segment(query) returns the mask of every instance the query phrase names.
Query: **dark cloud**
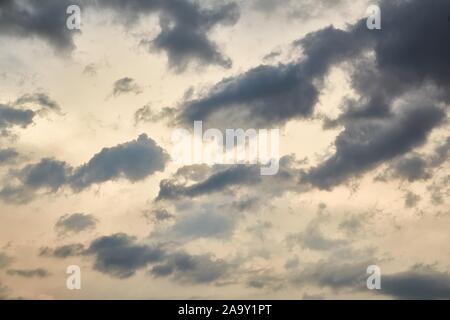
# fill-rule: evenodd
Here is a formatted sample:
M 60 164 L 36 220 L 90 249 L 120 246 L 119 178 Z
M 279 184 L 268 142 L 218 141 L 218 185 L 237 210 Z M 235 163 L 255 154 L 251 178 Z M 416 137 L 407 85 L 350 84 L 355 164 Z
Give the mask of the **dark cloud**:
M 96 225 L 97 225 L 98 221 L 94 216 L 90 214 L 78 213 L 68 214 L 61 216 L 55 224 L 55 228 L 60 235 L 73 234 L 79 233 L 83 231 L 91 230 L 95 229 Z
M 157 145 L 155 141 L 150 138 L 144 133 L 135 140 L 109 148 L 104 148 L 85 164 L 73 170 L 73 174 L 70 178 L 70 185 L 76 190 L 81 190 L 88 187 L 93 184 L 123 178 L 133 182 L 141 180 L 156 172 L 165 170 L 164 169 L 169 157 L 163 149 Z
M 201 64 L 216 64 L 228 68 L 231 64 L 231 60 L 221 53 L 216 43 L 209 38 L 209 33 L 216 27 L 220 25 L 232 25 L 239 19 L 239 7 L 235 4 L 229 2 L 202 7 L 197 1 L 183 0 L 130 0 L 125 6 L 121 1 L 101 0 L 97 1 L 85 0 L 70 1 L 62 0 L 45 0 L 38 4 L 30 0 L 17 1 L 13 0 L 5 0 L 0 2 L 0 12 L 2 16 L 0 23 L 0 35 L 28 38 L 38 38 L 47 42 L 59 53 L 69 54 L 75 49 L 74 36 L 79 30 L 69 30 L 66 25 L 67 14 L 66 10 L 69 5 L 78 5 L 83 9 L 100 11 L 111 8 L 116 14 L 114 22 L 118 22 L 129 28 L 136 24 L 139 20 L 153 14 L 159 17 L 160 32 L 155 39 L 143 39 L 141 43 L 151 51 L 163 51 L 167 54 L 170 66 L 178 71 L 183 71 L 191 61 Z
M 368 119 L 362 122 L 355 122 L 347 124 L 344 131 L 338 135 L 335 144 L 336 150 L 335 154 L 316 167 L 303 174 L 302 181 L 310 183 L 322 189 L 330 189 L 352 177 L 363 173 L 383 163 L 403 154 L 424 143 L 430 131 L 444 120 L 445 112 L 438 107 L 428 106 L 413 107 L 409 106 L 405 110 L 382 122 L 372 119 Z
M 439 272 L 430 267 L 422 266 L 415 266 L 407 271 L 382 276 L 381 281 L 381 289 L 380 293 L 390 295 L 398 299 L 416 299 L 425 300 L 450 299 L 450 275 L 446 272 Z
M 180 185 L 172 180 L 162 180 L 160 184 L 160 189 L 157 200 L 168 199 L 175 199 L 181 197 L 195 197 L 216 192 L 219 192 L 228 187 L 232 186 L 245 185 L 257 183 L 260 179 L 260 174 L 258 166 L 243 166 L 237 165 L 213 174 L 203 181 L 189 186 Z
M 94 268 L 99 271 L 118 278 L 128 278 L 135 274 L 136 270 L 143 268 L 150 263 L 162 260 L 164 253 L 162 249 L 141 244 L 136 243 L 136 238 L 122 233 L 118 233 L 110 236 L 105 236 L 95 239 L 88 248 L 86 253 L 95 256 Z
M 437 167 L 443 164 L 448 160 L 450 153 L 450 137 L 447 137 L 447 138 L 444 143 L 441 144 L 437 146 L 430 160 L 430 166 L 433 167 Z
M 252 0 L 248 1 L 254 9 L 268 16 L 272 16 L 276 13 L 279 12 L 283 14 L 285 19 L 287 17 L 305 20 L 322 16 L 331 10 L 335 11 L 340 9 L 341 6 L 349 2 L 345 0 L 317 0 L 313 1 L 309 0 Z
M 294 234 L 290 234 L 286 239 L 288 246 L 293 247 L 291 246 L 299 245 L 306 248 L 319 251 L 323 251 L 336 250 L 343 247 L 348 245 L 348 241 L 343 239 L 334 239 L 327 237 L 322 230 L 322 225 L 329 219 L 325 214 L 319 213 L 317 217 L 311 220 L 302 232 Z
M 222 260 L 214 259 L 209 255 L 198 255 L 194 256 L 186 253 L 175 253 L 170 256 L 164 264 L 159 264 L 152 267 L 150 274 L 156 277 L 164 277 L 171 276 L 175 279 L 179 280 L 183 282 L 198 284 L 205 283 L 211 283 L 225 276 L 231 268 L 231 265 Z
M 84 245 L 79 243 L 74 243 L 76 244 L 71 244 L 59 246 L 55 248 L 44 247 L 40 249 L 39 256 L 48 257 L 62 258 L 66 258 L 75 256 L 79 256 L 84 254 Z
M 42 268 L 39 268 L 35 269 L 11 269 L 7 270 L 7 274 L 13 276 L 18 276 L 28 278 L 35 278 L 33 277 L 40 278 L 45 278 L 51 275 L 50 274 L 50 273 L 46 270 Z
M 113 87 L 113 95 L 116 96 L 124 94 L 129 93 L 139 94 L 142 93 L 142 90 L 139 85 L 138 85 L 134 79 L 128 77 L 124 77 L 114 82 Z
M 143 215 L 146 219 L 152 222 L 157 223 L 163 222 L 168 220 L 172 220 L 174 217 L 174 215 L 170 213 L 167 209 L 161 208 L 159 209 L 149 210 L 144 212 Z
M 235 228 L 237 220 L 237 217 L 230 213 L 224 214 L 223 212 L 219 212 L 213 208 L 198 208 L 196 213 L 181 216 L 169 230 L 165 236 L 184 239 L 203 238 L 220 238 L 229 237 L 233 232 Z
M 157 112 L 153 111 L 149 105 L 146 105 L 136 111 L 135 114 L 135 123 L 136 125 L 142 122 L 146 123 L 147 122 L 154 123 L 162 120 L 166 120 L 172 118 L 176 111 L 174 108 L 165 107 L 159 111 Z
M 19 170 L 10 171 L 10 182 L 0 190 L 0 196 L 4 201 L 19 203 L 30 201 L 37 192 L 42 189 L 51 192 L 55 192 L 67 185 L 77 192 L 84 190 L 92 185 L 122 178 L 134 182 L 141 180 L 158 171 L 163 171 L 169 158 L 166 152 L 161 148 L 150 138 L 146 134 L 142 134 L 135 140 L 108 148 L 104 148 L 86 163 L 78 167 L 74 168 L 62 161 L 46 158 L 35 164 L 30 164 Z
M 9 290 L 9 288 L 5 286 L 0 282 L 0 300 L 4 300 L 8 298 Z
M 1 17 L 0 24 L 0 35 L 11 36 L 25 38 L 38 38 L 47 42 L 59 53 L 70 53 L 75 47 L 73 39 L 75 32 L 67 28 L 66 23 L 67 16 L 66 11 L 67 7 L 71 4 L 76 4 L 76 1 L 54 0 L 44 0 L 39 3 L 29 0 L 16 1 L 18 0 L 4 0 L 0 2 L 0 13 Z

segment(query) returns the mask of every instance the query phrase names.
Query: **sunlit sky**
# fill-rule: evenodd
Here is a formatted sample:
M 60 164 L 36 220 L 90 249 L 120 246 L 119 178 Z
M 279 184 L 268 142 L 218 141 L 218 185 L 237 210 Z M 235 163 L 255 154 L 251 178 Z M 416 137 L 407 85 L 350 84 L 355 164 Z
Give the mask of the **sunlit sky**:
M 449 1 L 425 1 L 269 0 L 230 1 L 150 0 L 112 1 L 77 1 L 81 9 L 81 30 L 67 30 L 65 10 L 71 1 L 1 0 L 0 6 L 0 298 L 51 299 L 343 299 L 450 298 L 449 205 L 450 180 L 448 160 L 450 145 L 448 112 L 450 82 Z M 177 127 L 192 129 L 194 120 L 203 121 L 206 127 L 229 128 L 280 128 L 280 171 L 275 176 L 263 176 L 252 165 L 185 165 L 171 161 L 171 135 Z M 381 31 L 366 28 L 367 7 L 374 3 L 381 7 Z M 68 290 L 66 284 L 68 265 L 80 265 L 82 290 Z M 368 290 L 366 267 L 379 265 L 382 277 L 382 290 Z

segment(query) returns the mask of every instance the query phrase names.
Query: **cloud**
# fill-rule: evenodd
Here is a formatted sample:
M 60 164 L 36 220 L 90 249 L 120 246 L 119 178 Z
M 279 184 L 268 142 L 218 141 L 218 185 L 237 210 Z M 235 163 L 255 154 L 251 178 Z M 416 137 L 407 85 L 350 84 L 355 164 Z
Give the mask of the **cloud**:
M 224 261 L 219 259 L 215 259 L 208 254 L 192 256 L 186 253 L 175 253 L 170 256 L 164 264 L 159 264 L 152 267 L 150 274 L 156 277 L 164 277 L 171 276 L 175 279 L 179 280 L 183 282 L 198 284 L 213 282 L 223 277 L 228 273 L 232 266 Z
M 0 300 L 4 300 L 8 298 L 9 288 L 5 286 L 0 282 Z
M 7 270 L 7 274 L 13 276 L 18 276 L 28 278 L 33 278 L 35 277 L 40 278 L 45 278 L 51 275 L 50 274 L 47 270 L 46 270 L 42 268 L 39 268 L 35 269 L 11 269 Z
M 14 104 L 20 106 L 29 104 L 41 106 L 42 110 L 49 109 L 56 112 L 60 112 L 61 108 L 59 104 L 48 96 L 48 94 L 44 93 L 36 93 L 32 94 L 25 94 L 21 96 L 16 100 Z
M 430 132 L 445 121 L 447 110 L 442 106 L 449 103 L 450 65 L 448 58 L 450 51 L 450 44 L 446 41 L 447 19 L 443 13 L 450 10 L 449 1 L 437 0 L 432 7 L 420 0 L 402 2 L 384 1 L 380 3 L 383 14 L 383 26 L 380 32 L 367 29 L 365 17 L 343 30 L 330 27 L 310 33 L 292 44 L 302 50 L 302 57 L 291 62 L 273 66 L 261 65 L 233 77 L 223 79 L 198 97 L 182 102 L 177 118 L 180 123 L 188 124 L 195 120 L 201 120 L 212 126 L 233 127 L 237 126 L 268 127 L 284 124 L 292 119 L 311 118 L 326 76 L 331 68 L 343 66 L 350 72 L 350 84 L 357 98 L 346 98 L 340 115 L 335 120 L 325 117 L 325 127 L 344 127 L 335 142 L 336 153 L 322 163 L 307 172 L 302 180 L 322 189 L 329 189 L 408 152 L 424 143 Z
M 25 128 L 32 124 L 34 118 L 36 114 L 33 110 L 24 110 L 12 107 L 4 104 L 0 104 L 0 131 L 1 135 L 5 136 L 9 134 L 9 131 L 12 127 L 17 126 Z
M 127 278 L 132 276 L 139 269 L 144 268 L 148 263 L 160 261 L 165 253 L 159 248 L 136 243 L 136 238 L 127 235 L 123 233 L 120 233 L 109 236 L 105 236 L 95 239 L 90 245 L 86 253 L 95 256 L 94 269 L 118 278 Z
M 351 178 L 374 168 L 380 164 L 403 154 L 424 143 L 432 129 L 444 121 L 445 113 L 442 109 L 432 106 L 409 107 L 398 110 L 395 116 L 384 121 L 369 119 L 362 122 L 356 122 L 347 124 L 344 131 L 339 134 L 335 142 L 336 152 L 329 158 L 303 175 L 302 180 L 322 189 L 329 189 Z
M 17 1 L 13 0 L 5 0 L 0 2 L 0 11 L 2 18 L 0 22 L 0 35 L 24 38 L 38 38 L 47 42 L 59 53 L 70 53 L 75 47 L 73 39 L 74 31 L 70 30 L 66 27 L 66 19 L 67 17 L 66 10 L 69 5 L 75 3 L 62 0 L 47 0 L 39 4 L 34 1 L 28 0 Z
M 2 252 L 0 252 L 0 269 L 2 269 L 8 266 L 13 260 L 11 257 L 6 254 Z
M 16 150 L 11 148 L 6 148 L 8 149 L 0 149 L 0 164 L 8 163 L 9 162 L 14 159 L 19 155 L 17 151 Z
M 408 208 L 412 208 L 416 206 L 417 204 L 421 199 L 421 197 L 409 191 L 408 191 L 405 196 L 404 198 L 405 200 L 405 207 Z
M 0 190 L 0 197 L 7 202 L 20 203 L 30 201 L 39 190 L 43 189 L 49 192 L 55 192 L 66 185 L 77 193 L 93 185 L 122 178 L 132 182 L 141 180 L 158 171 L 163 171 L 169 158 L 166 152 L 144 133 L 135 140 L 108 148 L 104 148 L 90 159 L 87 163 L 75 168 L 63 161 L 47 158 L 42 159 L 37 163 L 27 165 L 21 169 L 9 172 L 10 182 Z
M 154 0 L 150 1 L 136 0 L 128 1 L 126 7 L 119 1 L 100 0 L 96 2 L 98 7 L 111 9 L 116 12 L 120 21 L 129 27 L 141 18 L 154 14 L 158 14 L 160 31 L 154 39 L 141 39 L 141 45 L 147 47 L 150 52 L 157 51 L 164 51 L 167 55 L 170 68 L 178 72 L 184 71 L 190 63 L 196 63 L 202 65 L 213 64 L 228 68 L 231 64 L 231 60 L 221 53 L 216 43 L 209 38 L 209 33 L 216 27 L 222 25 L 233 25 L 239 19 L 239 8 L 235 3 L 229 2 L 212 4 L 206 7 L 200 6 L 199 2 L 186 0 Z
M 323 251 L 336 250 L 343 247 L 349 245 L 348 241 L 341 239 L 335 239 L 329 238 L 323 233 L 321 229 L 321 225 L 325 223 L 328 218 L 325 214 L 319 213 L 317 217 L 311 220 L 302 232 L 294 234 L 290 234 L 286 239 L 288 246 L 300 245 L 306 248 L 319 251 Z
M 233 266 L 225 261 L 216 258 L 210 254 L 193 255 L 177 249 L 172 245 L 143 243 L 133 236 L 123 233 L 117 233 L 106 236 L 102 236 L 93 240 L 87 248 L 80 244 L 74 244 L 58 247 L 53 249 L 48 247 L 41 248 L 40 256 L 48 257 L 65 258 L 73 256 L 79 256 L 92 257 L 94 269 L 115 278 L 122 279 L 130 278 L 140 270 L 147 269 L 148 274 L 155 277 L 170 277 L 175 280 L 186 283 L 209 283 L 214 282 L 226 275 Z
M 80 243 L 74 243 L 76 244 L 71 244 L 59 246 L 53 249 L 48 247 L 44 247 L 40 249 L 39 257 L 40 256 L 46 257 L 65 258 L 69 257 L 78 256 L 84 254 L 84 245 Z
M 113 95 L 116 96 L 128 93 L 135 93 L 136 95 L 142 93 L 142 90 L 139 85 L 138 85 L 134 79 L 128 77 L 124 77 L 114 82 L 113 87 Z
M 52 111 L 60 113 L 61 109 L 58 103 L 53 100 L 45 93 L 36 93 L 32 94 L 25 94 L 21 96 L 12 103 L 4 104 L 0 103 L 0 136 L 7 136 L 11 134 L 11 129 L 15 127 L 26 128 L 34 123 L 34 120 L 37 115 L 41 116 L 45 115 L 48 111 Z M 32 108 L 24 108 L 24 106 L 28 106 Z
M 234 192 L 239 188 L 252 187 L 253 191 L 258 187 L 258 192 L 266 192 L 266 195 L 278 195 L 283 193 L 292 189 L 298 189 L 298 169 L 296 169 L 297 162 L 293 156 L 289 155 L 280 158 L 279 163 L 279 169 L 277 174 L 273 176 L 261 176 L 259 166 L 255 165 L 215 165 L 209 168 L 209 173 L 205 166 L 188 166 L 180 168 L 172 179 L 165 179 L 160 182 L 160 191 L 155 201 L 168 200 L 173 200 L 185 198 L 194 198 L 198 197 L 226 191 Z M 183 180 L 188 177 L 194 178 L 195 183 L 188 185 Z M 200 181 L 195 181 L 198 178 L 204 179 Z
M 407 271 L 385 275 L 382 276 L 381 285 L 381 293 L 390 295 L 398 299 L 412 299 L 427 300 L 450 299 L 450 275 L 446 272 L 439 272 L 430 267 L 424 266 L 415 266 Z
M 174 180 L 162 180 L 160 184 L 160 189 L 157 200 L 168 199 L 175 199 L 181 197 L 195 197 L 221 191 L 227 187 L 257 183 L 260 179 L 260 174 L 258 166 L 247 166 L 237 165 L 213 174 L 203 181 L 190 186 L 178 185 Z
M 220 125 L 234 127 L 239 126 L 264 128 L 283 124 L 292 119 L 310 118 L 312 115 L 320 93 L 320 86 L 330 67 L 334 64 L 358 54 L 363 49 L 359 42 L 367 42 L 366 38 L 356 33 L 347 32 L 330 27 L 315 33 L 311 33 L 301 40 L 296 42 L 295 45 L 301 45 L 305 56 L 303 60 L 275 66 L 261 65 L 249 70 L 242 74 L 229 78 L 224 79 L 210 88 L 206 94 L 198 98 L 181 103 L 182 107 L 178 116 L 178 120 L 183 123 L 191 123 L 196 120 L 201 120 L 214 126 Z
M 95 183 L 99 183 L 120 178 L 124 178 L 130 181 L 135 182 L 143 179 L 156 172 L 164 170 L 165 165 L 169 158 L 165 151 L 157 145 L 155 141 L 150 138 L 144 133 L 135 140 L 109 148 L 104 148 L 90 159 L 87 163 L 75 169 L 70 177 L 70 184 L 74 190 L 81 190 Z
M 163 120 L 171 119 L 175 113 L 177 111 L 173 108 L 165 107 L 159 111 L 157 112 L 153 111 L 149 105 L 145 105 L 137 110 L 135 113 L 135 125 L 136 125 L 142 122 L 146 123 L 147 122 L 154 123 L 152 122 L 157 122 Z
M 55 228 L 60 235 L 74 234 L 86 231 L 95 229 L 96 225 L 97 225 L 98 221 L 93 215 L 89 214 L 77 213 L 72 214 L 68 214 L 61 216 L 55 224 Z
M 168 220 L 172 220 L 175 216 L 172 214 L 167 210 L 163 208 L 160 209 L 148 210 L 143 213 L 143 216 L 148 220 L 155 223 L 160 223 Z

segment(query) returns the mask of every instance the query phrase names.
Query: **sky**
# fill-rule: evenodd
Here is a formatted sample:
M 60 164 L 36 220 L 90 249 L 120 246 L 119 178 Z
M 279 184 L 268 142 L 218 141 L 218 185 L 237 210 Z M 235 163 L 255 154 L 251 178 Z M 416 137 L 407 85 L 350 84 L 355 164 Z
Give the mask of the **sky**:
M 357 0 L 209 0 L 96 0 L 0 0 L 0 299 L 450 299 L 449 203 L 450 187 L 450 140 L 448 119 L 450 99 L 450 2 L 446 0 Z M 174 132 L 180 128 L 192 132 L 195 121 L 201 121 L 204 129 L 280 130 L 277 174 L 261 176 L 259 164 L 185 163 L 174 161 Z M 68 266 L 80 266 L 81 289 L 67 288 Z M 372 291 L 367 287 L 368 266 L 378 266 L 382 286 Z M 368 6 L 380 7 L 381 29 L 368 29 Z M 67 8 L 72 5 L 80 7 L 80 28 L 69 29 Z

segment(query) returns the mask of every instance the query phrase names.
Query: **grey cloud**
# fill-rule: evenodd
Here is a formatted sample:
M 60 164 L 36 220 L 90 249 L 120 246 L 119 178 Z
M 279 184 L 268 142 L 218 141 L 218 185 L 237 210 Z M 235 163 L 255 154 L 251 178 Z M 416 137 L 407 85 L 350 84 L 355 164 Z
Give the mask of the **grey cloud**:
M 73 234 L 79 233 L 83 231 L 91 230 L 95 229 L 96 225 L 97 225 L 98 221 L 94 216 L 90 214 L 78 213 L 68 214 L 61 216 L 55 224 L 55 228 L 60 235 Z
M 145 122 L 143 123 L 148 122 L 152 123 L 157 122 L 163 120 L 169 119 L 173 116 L 175 112 L 174 108 L 165 107 L 161 110 L 157 112 L 153 111 L 149 105 L 145 105 L 139 109 L 135 112 L 135 122 L 136 126 L 138 123 Z
M 0 130 L 2 135 L 8 135 L 9 131 L 12 127 L 17 126 L 25 128 L 33 123 L 33 120 L 36 114 L 33 110 L 26 110 L 15 108 L 11 106 L 0 104 Z
M 59 112 L 61 109 L 58 103 L 49 97 L 48 94 L 44 93 L 36 93 L 32 94 L 25 94 L 20 97 L 15 101 L 15 105 L 35 104 L 39 106 L 44 109 L 49 109 L 54 111 Z
M 165 277 L 170 276 L 183 282 L 198 284 L 205 283 L 211 283 L 225 276 L 231 268 L 231 265 L 220 259 L 214 259 L 209 255 L 198 255 L 194 256 L 182 252 L 178 252 L 171 255 L 164 264 L 155 265 L 150 272 L 154 277 Z
M 233 186 L 257 183 L 260 179 L 259 167 L 253 166 L 233 166 L 220 172 L 213 174 L 203 181 L 189 186 L 179 185 L 175 182 L 171 180 L 162 180 L 160 184 L 160 189 L 157 200 L 168 199 L 175 199 L 181 197 L 196 197 L 202 195 L 223 191 L 224 188 Z
M 192 255 L 182 251 L 172 251 L 171 249 L 161 246 L 139 243 L 136 238 L 123 233 L 119 233 L 108 236 L 99 237 L 92 242 L 85 253 L 94 256 L 94 268 L 101 272 L 117 278 L 123 279 L 131 277 L 139 270 L 152 266 L 149 270 L 149 274 L 156 277 L 171 277 L 176 280 L 192 283 L 207 283 L 215 281 L 225 274 L 231 266 L 227 263 L 221 260 L 215 259 L 209 255 Z
M 381 293 L 390 295 L 398 299 L 416 299 L 425 300 L 450 299 L 450 275 L 446 272 L 440 272 L 435 270 L 430 267 L 419 266 L 415 266 L 407 271 L 393 274 L 383 275 L 381 284 L 382 288 Z
M 37 191 L 44 189 L 53 193 L 65 186 L 71 187 L 75 192 L 79 192 L 93 185 L 121 178 L 134 182 L 141 180 L 158 171 L 163 171 L 169 158 L 166 152 L 161 148 L 150 138 L 146 134 L 142 134 L 135 140 L 108 148 L 104 148 L 90 159 L 87 163 L 75 168 L 62 161 L 46 158 L 35 164 L 30 164 L 19 170 L 11 171 L 9 175 L 12 182 L 3 187 L 0 191 L 0 197 L 4 200 L 10 202 L 23 203 L 31 200 Z
M 0 252 L 0 269 L 7 267 L 13 260 L 11 257 L 6 254 L 2 252 Z
M 273 176 L 261 176 L 259 166 L 255 165 L 215 165 L 210 168 L 207 177 L 190 185 L 186 185 L 185 181 L 180 181 L 180 177 L 188 175 L 192 167 L 182 169 L 171 179 L 165 179 L 160 182 L 160 191 L 155 201 L 168 200 L 174 200 L 182 198 L 193 198 L 225 191 L 230 190 L 232 187 L 234 192 L 238 187 L 258 187 L 261 192 L 266 192 L 266 195 L 279 195 L 289 190 L 298 188 L 298 171 L 294 166 L 298 163 L 292 155 L 280 157 L 279 164 L 279 170 L 277 174 Z M 201 176 L 204 177 L 204 167 L 198 167 L 194 170 L 202 170 Z
M 336 250 L 343 247 L 348 245 L 348 241 L 341 239 L 333 239 L 329 238 L 325 235 L 321 229 L 321 225 L 328 219 L 326 215 L 320 213 L 317 217 L 310 221 L 306 227 L 305 230 L 299 233 L 288 235 L 286 239 L 288 246 L 300 245 L 306 248 L 314 250 L 323 251 Z
M 444 143 L 437 146 L 432 157 L 431 156 L 430 165 L 433 167 L 437 167 L 441 165 L 447 161 L 449 157 L 450 153 L 450 137 L 447 137 L 447 138 Z
M 94 269 L 118 278 L 128 278 L 135 274 L 136 270 L 143 268 L 150 263 L 162 260 L 164 253 L 160 248 L 137 244 L 135 238 L 122 233 L 118 233 L 110 236 L 105 236 L 95 239 L 90 245 L 86 252 L 87 254 L 94 255 L 95 258 Z
M 142 93 L 142 90 L 139 85 L 138 85 L 134 79 L 128 77 L 124 77 L 114 82 L 113 87 L 113 95 L 116 96 L 124 94 L 129 93 L 139 94 Z
M 390 160 L 409 151 L 413 148 L 419 146 L 425 142 L 430 131 L 444 121 L 445 113 L 442 109 L 431 106 L 415 107 L 409 106 L 406 110 L 382 122 L 368 119 L 362 122 L 355 122 L 347 124 L 344 131 L 338 135 L 335 143 L 336 149 L 335 154 L 316 167 L 304 174 L 302 180 L 310 183 L 322 189 L 329 189 L 345 181 L 349 178 L 363 173 L 386 161 Z
M 39 163 L 26 166 L 18 172 L 16 176 L 20 179 L 24 186 L 34 189 L 43 188 L 47 188 L 52 191 L 56 191 L 68 181 L 67 178 L 70 175 L 71 169 L 67 163 L 53 159 L 47 158 L 43 158 Z
M 222 214 L 213 209 L 207 209 L 205 210 L 191 215 L 187 215 L 179 218 L 169 231 L 169 235 L 172 234 L 178 238 L 220 238 L 227 237 L 234 231 L 236 220 L 232 214 Z
M 83 244 L 79 243 L 74 243 L 76 244 L 71 244 L 59 246 L 55 248 L 44 247 L 40 249 L 39 256 L 47 257 L 64 258 L 83 255 L 85 251 L 84 246 Z
M 405 200 L 405 207 L 408 208 L 412 208 L 416 206 L 417 204 L 421 199 L 421 197 L 409 191 L 408 191 L 405 196 L 404 198 Z
M 169 59 L 170 66 L 178 71 L 183 71 L 190 62 L 196 61 L 202 64 L 216 64 L 227 67 L 231 64 L 230 60 L 219 51 L 217 44 L 209 38 L 209 33 L 218 25 L 233 25 L 239 17 L 239 10 L 237 5 L 233 3 L 216 4 L 207 8 L 200 6 L 198 2 L 186 0 L 130 0 L 124 5 L 121 1 L 101 0 L 97 1 L 83 0 L 72 1 L 60 0 L 46 0 L 38 5 L 33 1 L 29 0 L 18 1 L 12 0 L 5 0 L 0 3 L 0 12 L 2 16 L 0 23 L 0 35 L 28 38 L 38 38 L 47 42 L 59 53 L 69 54 L 75 49 L 74 36 L 79 31 L 66 28 L 66 10 L 69 5 L 77 4 L 84 10 L 97 10 L 112 9 L 117 15 L 115 21 L 129 27 L 133 26 L 139 19 L 154 14 L 159 17 L 161 31 L 154 40 L 143 39 L 142 44 L 146 45 L 150 51 L 159 50 L 166 52 Z
M 51 275 L 50 274 L 50 273 L 46 270 L 42 268 L 39 268 L 35 269 L 11 269 L 7 270 L 7 274 L 13 276 L 18 276 L 28 278 L 35 278 L 33 277 L 40 278 L 45 278 Z
M 2 17 L 0 24 L 0 35 L 12 36 L 24 38 L 38 38 L 45 41 L 55 48 L 55 51 L 66 53 L 71 52 L 75 47 L 73 39 L 74 31 L 70 30 L 66 27 L 66 20 L 67 16 L 66 11 L 67 7 L 71 4 L 76 4 L 77 1 L 45 0 L 38 3 L 34 1 L 26 0 L 19 1 L 15 0 L 4 0 L 0 2 L 0 13 Z
M 0 191 L 0 198 L 7 202 L 16 203 L 25 203 L 33 199 L 34 195 L 39 189 L 43 189 L 49 192 L 57 192 L 68 180 L 68 176 L 70 175 L 72 168 L 64 162 L 49 158 L 45 158 L 35 164 L 26 165 L 25 167 L 19 170 L 12 170 L 9 174 L 10 180 L 18 179 L 19 183 L 14 183 L 8 182 Z
M 5 286 L 0 282 L 0 300 L 4 300 L 8 298 L 9 290 L 9 288 Z
M 450 101 L 447 89 L 450 83 L 450 64 L 447 58 L 450 54 L 450 46 L 446 39 L 447 17 L 444 13 L 450 10 L 449 1 L 435 0 L 433 7 L 422 1 L 415 0 L 403 2 L 383 1 L 379 4 L 383 13 L 383 30 L 379 32 L 367 29 L 365 18 L 341 31 L 331 26 L 312 33 L 293 43 L 303 51 L 303 57 L 296 61 L 276 66 L 259 66 L 244 73 L 221 81 L 200 97 L 182 102 L 178 118 L 179 122 L 190 123 L 195 120 L 202 120 L 215 126 L 263 126 L 282 125 L 291 119 L 311 117 L 324 79 L 331 67 L 338 66 L 343 62 L 351 72 L 351 85 L 360 98 L 345 100 L 342 114 L 335 120 L 326 121 L 325 125 L 344 126 L 344 131 L 335 139 L 336 153 L 306 174 L 303 179 L 322 189 L 329 189 L 408 152 L 425 142 L 429 133 L 446 120 L 446 111 L 437 107 Z M 420 100 L 407 98 L 401 111 L 393 105 L 418 92 Z M 421 19 L 410 19 L 420 15 Z
M 143 216 L 150 221 L 153 222 L 157 223 L 169 220 L 172 220 L 174 217 L 174 215 L 170 213 L 167 209 L 161 208 L 162 209 L 157 209 L 146 211 L 144 212 Z
M 102 0 L 96 2 L 99 7 L 112 9 L 118 14 L 125 25 L 130 26 L 140 18 L 152 14 L 157 14 L 159 18 L 160 33 L 153 39 L 143 39 L 140 43 L 151 51 L 162 51 L 166 53 L 168 58 L 170 67 L 178 72 L 184 71 L 189 63 L 196 62 L 200 64 L 215 64 L 225 67 L 231 66 L 231 61 L 219 51 L 217 44 L 209 38 L 209 32 L 219 25 L 233 25 L 239 17 L 239 9 L 237 5 L 231 2 L 217 3 L 204 8 L 197 1 L 181 0 L 153 0 L 149 1 L 137 0 L 128 1 L 126 5 L 119 1 Z
M 321 287 L 327 287 L 336 290 L 348 289 L 360 291 L 361 290 L 367 290 L 366 281 L 367 276 L 366 271 L 367 267 L 372 264 L 370 261 L 350 263 L 322 261 L 319 263 L 306 266 L 302 272 L 294 277 L 293 282 L 294 284 L 303 285 L 307 283 L 315 284 Z
M 144 133 L 135 140 L 109 148 L 104 148 L 90 159 L 87 163 L 75 169 L 70 179 L 70 185 L 76 190 L 81 190 L 88 187 L 93 184 L 123 178 L 133 182 L 139 181 L 156 172 L 164 170 L 165 165 L 169 158 L 165 151 L 157 145 L 155 141 L 150 138 Z

